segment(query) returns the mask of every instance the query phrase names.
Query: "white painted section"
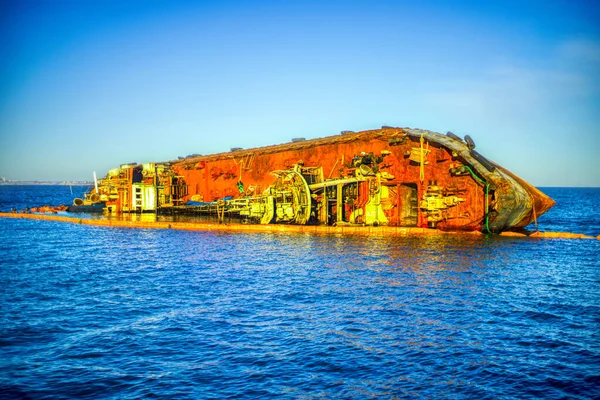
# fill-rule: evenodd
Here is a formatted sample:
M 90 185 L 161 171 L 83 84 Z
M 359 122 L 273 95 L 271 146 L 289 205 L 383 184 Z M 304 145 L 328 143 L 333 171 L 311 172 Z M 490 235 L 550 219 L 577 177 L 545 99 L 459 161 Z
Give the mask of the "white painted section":
M 156 209 L 156 191 L 154 185 L 149 185 L 151 186 L 145 186 L 143 189 L 143 211 L 155 211 Z
M 141 183 L 132 184 L 132 199 L 133 211 L 156 211 L 156 189 L 154 185 L 149 185 Z

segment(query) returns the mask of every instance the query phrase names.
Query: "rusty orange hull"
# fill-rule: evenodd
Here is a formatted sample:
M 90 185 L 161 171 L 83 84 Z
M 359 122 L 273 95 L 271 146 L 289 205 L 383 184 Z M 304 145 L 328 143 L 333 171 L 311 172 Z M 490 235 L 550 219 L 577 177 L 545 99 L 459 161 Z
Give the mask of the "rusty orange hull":
M 526 227 L 553 206 L 554 201 L 520 178 L 477 153 L 470 138 L 465 141 L 453 135 L 406 128 L 383 128 L 376 130 L 353 132 L 312 140 L 299 140 L 284 144 L 188 158 L 164 163 L 122 166 L 100 181 L 97 198 L 105 201 L 110 212 L 166 212 L 231 213 L 248 222 L 329 225 L 380 225 L 404 227 L 424 227 L 446 230 L 471 230 L 498 232 Z

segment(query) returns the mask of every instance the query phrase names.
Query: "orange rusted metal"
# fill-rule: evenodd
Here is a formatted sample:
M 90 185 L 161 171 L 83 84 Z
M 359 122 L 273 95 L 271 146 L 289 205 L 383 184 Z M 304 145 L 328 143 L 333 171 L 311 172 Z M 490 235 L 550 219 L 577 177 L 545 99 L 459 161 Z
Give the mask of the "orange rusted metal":
M 386 127 L 381 129 L 358 132 L 349 132 L 320 139 L 298 140 L 283 144 L 202 156 L 195 155 L 184 159 L 161 163 L 124 165 L 110 172 L 100 183 L 95 197 L 90 193 L 82 202 L 101 203 L 104 209 L 112 213 L 153 211 L 161 213 L 191 212 L 235 215 L 249 222 L 350 226 L 373 225 L 450 230 L 497 232 L 522 228 L 534 221 L 554 205 L 554 201 L 540 191 L 512 173 L 488 160 L 475 151 L 472 139 L 464 141 L 450 133 L 445 135 L 425 130 Z

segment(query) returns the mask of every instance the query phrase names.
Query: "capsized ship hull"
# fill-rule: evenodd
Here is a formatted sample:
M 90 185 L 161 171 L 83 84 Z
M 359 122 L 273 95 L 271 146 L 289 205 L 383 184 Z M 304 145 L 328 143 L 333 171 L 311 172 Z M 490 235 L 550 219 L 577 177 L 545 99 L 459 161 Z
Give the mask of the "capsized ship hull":
M 234 149 L 230 152 L 203 156 L 197 155 L 164 163 L 128 164 L 110 170 L 88 197 L 105 204 L 104 211 L 114 213 L 142 212 L 212 214 L 220 218 L 234 216 L 247 223 L 325 224 L 330 225 L 382 225 L 453 230 L 477 230 L 487 232 L 498 232 L 525 227 L 553 206 L 554 201 L 520 178 L 476 152 L 470 136 L 463 140 L 450 133 L 443 134 L 417 129 L 385 127 L 381 129 L 358 132 L 345 131 L 338 135 L 312 140 L 295 139 L 290 143 L 250 149 Z

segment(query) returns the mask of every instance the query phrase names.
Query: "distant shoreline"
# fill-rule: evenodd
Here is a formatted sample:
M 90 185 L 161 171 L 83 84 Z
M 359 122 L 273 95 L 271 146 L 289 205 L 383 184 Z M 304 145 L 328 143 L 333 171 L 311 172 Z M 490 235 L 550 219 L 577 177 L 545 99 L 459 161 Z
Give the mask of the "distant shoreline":
M 8 181 L 4 182 L 0 182 L 0 186 L 4 185 L 5 187 L 10 185 L 14 186 L 21 185 L 23 186 L 28 185 L 51 185 L 74 186 L 84 186 L 93 185 L 93 182 L 83 181 Z

